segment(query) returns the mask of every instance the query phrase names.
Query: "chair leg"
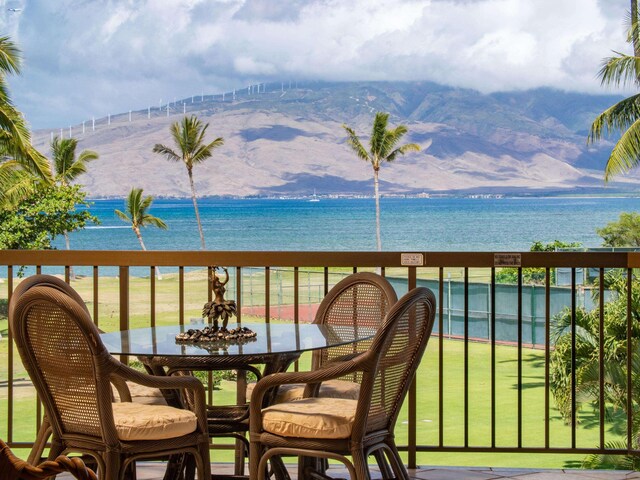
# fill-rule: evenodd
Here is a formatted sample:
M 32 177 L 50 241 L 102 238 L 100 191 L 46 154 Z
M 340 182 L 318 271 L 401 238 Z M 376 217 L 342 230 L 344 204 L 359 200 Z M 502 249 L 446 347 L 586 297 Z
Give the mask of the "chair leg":
M 190 455 L 186 455 L 184 458 L 184 466 L 182 470 L 180 470 L 184 472 L 184 476 L 178 478 L 186 480 L 192 480 L 195 478 L 195 474 L 198 468 L 198 459 Z
M 137 478 L 136 462 L 135 459 L 131 459 L 127 458 L 122 462 L 121 467 L 121 478 L 128 480 L 136 480 Z
M 235 456 L 235 461 L 234 474 L 238 476 L 245 476 L 245 461 L 248 456 L 249 448 L 249 443 L 246 437 L 242 434 L 237 434 L 233 435 L 236 439 Z
M 100 480 L 123 480 L 124 476 L 124 468 L 122 468 L 122 460 L 120 454 L 116 452 L 111 451 L 107 451 L 104 456 L 105 468 L 103 473 L 105 477 L 99 476 Z
M 260 475 L 260 468 L 261 459 L 263 451 L 261 444 L 258 442 L 252 441 L 250 442 L 249 465 L 249 479 L 256 480 L 265 478 L 264 472 Z
M 169 456 L 169 458 L 163 479 L 164 480 L 183 480 L 183 473 L 187 468 L 190 458 L 186 458 L 187 456 L 183 453 L 174 453 Z
M 389 456 L 391 466 L 395 474 L 395 478 L 405 480 L 409 480 L 409 476 L 406 468 L 401 458 L 398 450 L 394 440 L 392 439 L 387 439 L 386 444 L 386 449 L 390 455 Z
M 281 480 L 291 480 L 289 473 L 281 457 L 279 456 L 273 456 L 270 461 L 273 475 L 276 479 Z
M 34 466 L 40 463 L 46 444 L 46 443 L 52 432 L 51 426 L 46 416 L 44 416 L 40 427 L 38 431 L 36 439 L 27 460 L 28 463 Z
M 383 449 L 378 449 L 373 452 L 373 455 L 376 460 L 378 466 L 380 470 L 383 480 L 390 480 L 395 478 L 394 474 L 388 462 Z
M 314 457 L 300 456 L 298 459 L 298 478 L 303 479 L 312 476 L 317 477 L 326 477 L 326 471 L 328 467 L 328 463 L 327 459 Z
M 352 456 L 353 464 L 355 468 L 356 476 L 356 480 L 371 480 L 371 478 L 368 466 L 367 457 L 362 449 L 358 449 L 351 452 Z
M 198 476 L 198 480 L 202 479 L 209 480 L 211 479 L 211 467 L 210 458 L 209 445 L 208 441 L 201 443 L 198 447 L 198 454 L 195 460 L 197 469 Z
M 64 447 L 62 443 L 54 438 L 51 443 L 52 443 L 49 452 L 47 459 L 52 461 L 59 456 L 63 454 L 64 450 Z

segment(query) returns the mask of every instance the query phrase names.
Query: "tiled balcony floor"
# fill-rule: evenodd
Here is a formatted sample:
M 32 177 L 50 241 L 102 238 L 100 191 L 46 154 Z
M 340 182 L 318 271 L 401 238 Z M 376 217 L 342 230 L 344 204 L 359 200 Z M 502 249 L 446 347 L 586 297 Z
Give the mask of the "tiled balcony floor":
M 409 471 L 410 477 L 417 480 L 557 480 L 640 480 L 640 472 L 630 471 L 576 470 L 545 470 L 477 467 L 422 467 L 418 469 Z M 151 462 L 138 464 L 137 480 L 162 480 L 164 472 L 164 464 Z M 213 473 L 220 473 L 233 474 L 233 466 L 230 464 L 212 464 Z M 334 472 L 336 477 L 349 478 L 345 469 L 331 468 L 330 473 Z M 70 476 L 66 475 L 58 475 L 59 479 L 69 480 Z M 289 468 L 293 479 L 295 479 L 295 467 Z M 374 473 L 373 479 L 381 478 Z

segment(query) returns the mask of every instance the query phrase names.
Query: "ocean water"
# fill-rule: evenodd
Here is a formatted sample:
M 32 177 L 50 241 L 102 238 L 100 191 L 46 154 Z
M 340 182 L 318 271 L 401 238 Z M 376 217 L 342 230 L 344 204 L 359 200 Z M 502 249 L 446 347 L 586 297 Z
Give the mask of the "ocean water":
M 640 211 L 640 198 L 582 197 L 530 197 L 524 198 L 381 198 L 382 246 L 387 251 L 527 251 L 534 240 L 549 242 L 557 239 L 566 242 L 578 242 L 591 247 L 602 245 L 596 229 L 616 220 L 622 211 Z M 375 205 L 373 198 L 322 198 L 317 203 L 305 199 L 220 199 L 205 198 L 198 200 L 208 250 L 375 251 Z M 169 226 L 168 231 L 150 227 L 141 230 L 148 250 L 199 250 L 200 242 L 191 199 L 156 199 L 149 212 L 164 220 Z M 124 200 L 94 200 L 91 210 L 101 221 L 101 225 L 71 234 L 71 249 L 138 250 L 140 246 L 132 230 L 114 214 L 114 209 L 124 210 Z M 58 248 L 64 248 L 62 238 L 55 243 Z

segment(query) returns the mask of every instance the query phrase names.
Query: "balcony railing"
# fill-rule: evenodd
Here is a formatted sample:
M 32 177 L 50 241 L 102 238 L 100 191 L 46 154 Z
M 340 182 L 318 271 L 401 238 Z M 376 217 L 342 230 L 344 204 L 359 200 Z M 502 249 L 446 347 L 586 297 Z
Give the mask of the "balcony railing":
M 357 270 L 376 270 L 389 278 L 400 295 L 418 285 L 430 286 L 439 302 L 434 333 L 395 431 L 410 467 L 415 467 L 424 452 L 553 453 L 582 454 L 638 454 L 633 425 L 637 399 L 628 394 L 636 377 L 633 355 L 626 355 L 622 367 L 625 377 L 622 388 L 627 408 L 612 411 L 607 401 L 605 315 L 608 303 L 621 299 L 605 287 L 605 274 L 612 269 L 619 271 L 625 284 L 626 304 L 620 320 L 626 325 L 626 345 L 634 345 L 633 333 L 637 316 L 633 300 L 633 269 L 640 267 L 640 253 L 624 252 L 605 253 L 383 252 L 213 252 L 176 251 L 164 252 L 100 251 L 0 251 L 0 332 L 4 337 L 0 344 L 0 434 L 13 448 L 30 447 L 43 412 L 38 402 L 25 405 L 21 389 L 28 379 L 12 346 L 11 332 L 7 331 L 6 306 L 20 274 L 42 272 L 62 275 L 84 296 L 96 324 L 105 331 L 180 322 L 184 324 L 199 316 L 203 303 L 211 300 L 210 274 L 212 265 L 227 266 L 232 277 L 226 296 L 236 300 L 240 321 L 310 321 L 321 297 L 343 276 Z M 585 402 L 582 409 L 577 369 L 580 359 L 575 342 L 581 333 L 578 318 L 582 309 L 593 310 L 599 319 L 596 345 L 598 362 L 596 402 Z M 571 349 L 569 413 L 561 418 L 551 389 L 552 353 L 551 325 L 556 315 L 563 312 L 570 320 L 567 328 Z M 536 286 L 526 285 L 522 274 L 530 268 L 541 268 L 541 279 Z M 514 284 L 497 283 L 502 268 L 514 268 Z M 570 273 L 568 286 L 553 285 L 559 268 Z M 579 269 L 590 272 L 595 281 L 577 279 Z

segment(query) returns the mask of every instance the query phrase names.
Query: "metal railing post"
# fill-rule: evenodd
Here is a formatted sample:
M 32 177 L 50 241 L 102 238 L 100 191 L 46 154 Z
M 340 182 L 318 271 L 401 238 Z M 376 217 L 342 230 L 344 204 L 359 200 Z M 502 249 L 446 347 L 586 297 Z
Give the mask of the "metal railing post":
M 119 314 L 120 324 L 119 326 L 120 330 L 128 330 L 130 318 L 129 317 L 129 266 L 119 266 Z M 128 361 L 128 356 L 121 356 L 121 361 L 126 364 Z

